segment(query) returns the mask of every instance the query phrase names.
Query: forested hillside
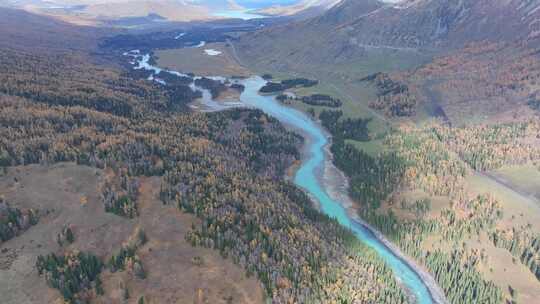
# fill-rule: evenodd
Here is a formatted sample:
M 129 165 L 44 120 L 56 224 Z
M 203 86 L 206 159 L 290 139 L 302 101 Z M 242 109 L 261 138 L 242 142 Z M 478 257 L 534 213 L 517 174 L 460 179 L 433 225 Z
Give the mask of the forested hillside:
M 324 303 L 374 302 L 405 303 L 408 299 L 393 277 L 391 271 L 374 253 L 364 246 L 347 230 L 314 209 L 310 200 L 303 192 L 283 179 L 284 172 L 298 157 L 302 138 L 288 131 L 276 120 L 257 110 L 233 110 L 216 113 L 199 113 L 187 111 L 182 105 L 192 100 L 189 96 L 182 99 L 172 95 L 180 84 L 161 87 L 125 70 L 95 63 L 92 53 L 67 49 L 21 49 L 2 48 L 0 100 L 0 163 L 3 171 L 20 170 L 29 165 L 53 166 L 59 162 L 74 162 L 80 166 L 101 169 L 106 174 L 101 185 L 102 215 L 113 220 L 140 222 L 149 208 L 141 183 L 151 176 L 161 179 L 159 194 L 163 203 L 151 208 L 175 208 L 175 212 L 192 214 L 201 220 L 186 234 L 174 237 L 187 240 L 194 246 L 214 249 L 246 271 L 247 276 L 255 276 L 263 286 L 266 297 L 276 302 Z M 26 280 L 32 280 L 40 274 L 50 287 L 57 289 L 67 302 L 100 301 L 101 297 L 111 296 L 107 278 L 125 270 L 134 275 L 133 280 L 149 280 L 156 269 L 144 264 L 138 246 L 117 244 L 114 250 L 94 252 L 78 251 L 85 240 L 68 226 L 54 232 L 50 239 L 57 240 L 59 247 L 43 256 L 30 258 L 36 266 Z M 50 211 L 46 205 L 37 211 L 48 222 Z M 129 298 L 129 290 L 122 285 L 124 299 Z M 106 241 L 116 235 L 102 234 Z M 40 230 L 40 221 L 30 229 Z M 10 240 L 1 245 L 10 250 Z M 81 198 L 81 206 L 86 205 L 86 199 Z
M 435 58 L 432 62 L 410 71 L 372 74 L 362 79 L 362 83 L 369 83 L 377 88 L 377 97 L 371 100 L 369 106 L 391 118 L 406 116 L 420 121 L 424 115 L 436 116 L 455 126 L 465 125 L 471 122 L 508 122 L 516 120 L 526 120 L 534 116 L 538 97 L 539 58 L 537 48 L 525 47 L 519 44 L 498 42 L 498 43 L 477 42 L 468 44 L 463 48 Z
M 332 146 L 336 165 L 348 175 L 350 180 L 350 196 L 360 203 L 359 214 L 400 246 L 402 250 L 422 263 L 435 276 L 451 303 L 500 303 L 504 301 L 525 302 L 539 292 L 540 274 L 536 259 L 538 255 L 538 228 L 532 219 L 513 209 L 518 207 L 499 200 L 500 196 L 469 186 L 468 181 L 477 174 L 475 170 L 481 171 L 522 164 L 537 164 L 540 159 L 540 149 L 536 142 L 540 129 L 539 121 L 535 119 L 527 122 L 453 128 L 438 122 L 433 122 L 420 127 L 405 125 L 387 135 L 384 140 L 385 151 L 374 157 L 343 141 L 353 139 L 347 132 L 337 131 L 328 124 L 327 114 L 323 111 L 319 117 L 336 138 Z M 499 274 L 508 270 L 524 272 L 519 279 L 493 278 L 492 272 Z M 513 265 L 504 264 L 500 259 L 502 254 L 512 259 Z M 351 126 L 350 133 L 355 130 L 361 134 L 367 134 L 367 129 Z M 514 287 L 528 281 L 529 290 Z M 499 252 L 497 248 L 504 248 L 507 252 Z M 537 210 L 533 208 L 529 211 L 534 214 Z

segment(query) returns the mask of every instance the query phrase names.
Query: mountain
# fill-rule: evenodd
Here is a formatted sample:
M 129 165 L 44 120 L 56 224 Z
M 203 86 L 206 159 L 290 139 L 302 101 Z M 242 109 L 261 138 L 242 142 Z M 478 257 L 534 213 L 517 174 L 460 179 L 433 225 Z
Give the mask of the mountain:
M 61 21 L 15 9 L 2 8 L 0 11 L 0 38 L 0 48 L 23 49 L 33 51 L 69 50 L 73 51 L 78 50 L 84 50 L 88 51 L 93 50 L 97 47 L 97 38 L 106 34 L 112 34 L 111 29 L 88 27 L 72 26 Z
M 31 12 L 53 16 L 74 23 L 89 25 L 95 25 L 107 21 L 125 18 L 138 18 L 150 15 L 157 15 L 169 21 L 181 21 L 204 20 L 223 18 L 235 18 L 233 14 L 229 15 L 225 12 L 246 12 L 259 11 L 267 15 L 288 15 L 317 7 L 317 13 L 321 13 L 321 9 L 327 9 L 339 0 L 214 0 L 113 0 L 109 1 L 99 0 L 57 0 L 49 1 L 35 0 L 9 1 L 0 2 L 0 6 L 4 6 L 24 9 Z
M 285 16 L 289 15 L 310 16 L 314 16 L 319 14 L 324 11 L 329 9 L 340 2 L 342 0 L 303 0 L 297 3 L 286 5 L 275 5 L 256 11 L 259 13 L 274 16 Z
M 366 56 L 365 48 L 358 46 L 358 41 L 349 38 L 347 32 L 339 29 L 339 27 L 353 20 L 377 11 L 387 5 L 377 0 L 367 0 L 365 1 L 343 1 L 322 14 L 315 17 L 279 26 L 270 27 L 245 35 L 236 43 L 238 52 L 244 63 L 258 70 L 270 71 L 274 70 L 284 72 L 300 72 L 306 74 L 320 74 L 321 70 L 326 74 L 344 73 L 348 66 L 355 61 Z
M 198 20 L 206 18 L 210 15 L 210 9 L 191 1 L 161 0 L 114 0 L 110 1 L 94 0 L 71 0 L 49 1 L 31 0 L 29 1 L 13 2 L 6 4 L 10 7 L 22 9 L 33 13 L 55 17 L 72 23 L 88 25 L 96 25 L 100 24 L 104 21 L 113 20 L 124 18 L 143 17 L 150 15 L 158 15 L 168 20 L 175 21 L 181 21 Z
M 511 41 L 518 40 L 533 46 L 539 43 L 540 25 L 537 21 L 540 16 L 540 0 L 408 0 L 397 3 L 386 3 L 375 0 L 358 1 L 354 0 L 344 0 L 321 15 L 307 20 L 279 27 L 270 28 L 243 37 L 239 44 L 241 51 L 249 60 L 257 56 L 257 60 L 270 61 L 303 62 L 308 61 L 337 63 L 357 58 L 365 53 L 367 49 L 378 49 L 410 51 L 421 50 L 443 50 L 459 48 L 469 42 L 482 40 L 501 41 Z
M 348 37 L 370 44 L 385 44 L 402 47 L 445 46 L 458 46 L 470 41 L 489 39 L 493 41 L 519 39 L 536 41 L 538 35 L 536 21 L 540 15 L 539 7 L 540 1 L 533 0 L 413 0 L 409 0 L 394 4 L 387 4 L 367 15 L 350 19 L 347 23 L 338 25 L 340 31 L 346 32 Z M 348 9 L 343 6 L 335 9 Z

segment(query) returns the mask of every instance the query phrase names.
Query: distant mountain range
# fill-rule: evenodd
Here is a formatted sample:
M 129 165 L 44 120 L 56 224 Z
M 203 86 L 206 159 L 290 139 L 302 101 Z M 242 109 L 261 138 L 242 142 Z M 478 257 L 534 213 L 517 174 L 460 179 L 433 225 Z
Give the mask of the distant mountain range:
M 5 6 L 24 9 L 28 11 L 60 17 L 65 20 L 81 23 L 90 23 L 99 21 L 123 18 L 144 17 L 151 15 L 158 15 L 169 21 L 184 21 L 213 19 L 226 17 L 225 11 L 257 12 L 261 14 L 274 16 L 295 14 L 310 9 L 319 13 L 323 9 L 327 9 L 341 0 L 106 0 L 51 0 L 47 1 L 37 0 L 9 0 L 0 2 L 0 6 Z
M 355 60 L 365 55 L 366 51 L 377 49 L 399 51 L 428 51 L 437 53 L 459 48 L 473 41 L 516 41 L 532 46 L 538 45 L 540 32 L 540 0 L 406 0 L 395 2 L 384 2 L 377 0 L 343 0 L 319 16 L 291 24 L 269 28 L 243 37 L 239 44 L 240 51 L 247 61 L 267 62 L 268 64 L 297 65 L 303 62 L 335 64 Z
M 540 1 L 536 0 L 407 0 L 394 4 L 381 4 L 377 10 L 364 11 L 356 16 L 339 25 L 339 30 L 349 37 L 370 44 L 387 44 L 404 47 L 441 46 L 458 46 L 470 41 L 485 40 L 512 40 L 517 38 L 525 41 L 536 40 L 538 36 L 540 9 Z M 341 5 L 328 12 L 327 16 L 338 14 L 342 10 L 351 10 L 350 5 L 363 5 L 358 1 L 347 0 Z
M 290 15 L 297 14 L 315 14 L 320 13 L 332 7 L 340 2 L 342 0 L 302 0 L 295 3 L 284 4 L 278 3 L 274 3 L 268 7 L 264 8 L 258 10 L 259 13 L 276 16 Z
M 329 43 L 350 47 L 360 47 L 364 46 L 403 48 L 437 48 L 458 47 L 468 42 L 481 40 L 506 41 L 518 39 L 527 43 L 537 43 L 540 33 L 540 0 L 406 0 L 395 3 L 372 0 L 344 0 L 320 16 L 307 21 L 272 29 L 246 37 L 245 41 L 252 39 L 255 46 L 267 36 L 280 37 L 284 40 L 275 44 L 281 47 L 286 43 L 294 45 L 298 43 L 316 45 L 322 50 L 330 48 Z M 315 39 L 321 41 L 320 46 L 310 38 L 312 32 L 316 32 Z M 296 34 L 301 35 L 304 39 L 296 39 Z

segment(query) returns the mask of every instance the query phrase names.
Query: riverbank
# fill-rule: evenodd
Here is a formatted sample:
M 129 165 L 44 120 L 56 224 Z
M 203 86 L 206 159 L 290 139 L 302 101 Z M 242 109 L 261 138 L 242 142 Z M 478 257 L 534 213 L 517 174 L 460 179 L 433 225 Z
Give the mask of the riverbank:
M 359 224 L 370 230 L 381 242 L 399 258 L 411 267 L 422 279 L 426 285 L 435 303 L 445 304 L 448 303 L 443 291 L 430 273 L 413 259 L 402 253 L 400 249 L 389 240 L 383 234 L 366 222 L 357 214 L 360 207 L 358 203 L 353 201 L 347 194 L 349 190 L 349 181 L 345 174 L 334 165 L 333 160 L 333 155 L 330 150 L 331 144 L 331 138 L 329 135 L 329 141 L 324 150 L 326 155 L 323 173 L 319 177 L 323 186 L 327 191 L 329 196 L 336 201 L 341 203 L 343 207 L 347 210 L 348 215 Z
M 364 243 L 373 249 L 387 264 L 393 271 L 396 278 L 410 292 L 416 303 L 446 303 L 442 292 L 433 286 L 434 279 L 424 282 L 423 273 L 417 265 L 406 260 L 396 247 L 387 246 L 383 240 L 381 234 L 373 233 L 373 228 L 362 224 L 351 216 L 349 209 L 352 205 L 344 206 L 339 200 L 335 200 L 329 196 L 322 179 L 325 168 L 325 162 L 332 158 L 327 154 L 330 136 L 324 129 L 309 116 L 298 110 L 282 105 L 272 96 L 258 95 L 258 90 L 266 82 L 259 77 L 253 77 L 242 82 L 247 87 L 241 97 L 241 101 L 248 106 L 258 108 L 277 118 L 286 126 L 301 134 L 305 140 L 302 152 L 302 164 L 296 171 L 294 178 L 295 184 L 304 190 L 317 205 L 320 211 L 336 219 L 339 223 L 348 228 Z M 347 187 L 341 192 L 347 195 Z M 344 200 L 345 203 L 351 200 Z
M 332 142 L 332 136 L 321 126 L 319 121 L 314 121 L 321 129 L 328 142 L 324 147 L 324 167 L 314 171 L 317 178 L 331 199 L 340 203 L 342 207 L 346 210 L 348 215 L 353 221 L 367 229 L 385 246 L 397 257 L 409 266 L 423 281 L 429 291 L 434 303 L 443 304 L 447 304 L 448 302 L 443 291 L 430 273 L 413 259 L 402 253 L 399 247 L 395 245 L 374 227 L 363 220 L 358 214 L 359 204 L 351 199 L 348 194 L 349 188 L 349 182 L 347 176 L 333 164 L 334 157 L 330 149 Z M 309 133 L 290 124 L 284 123 L 286 127 L 300 134 L 304 139 L 304 146 L 302 150 L 300 163 L 303 163 L 312 157 L 311 152 L 309 149 L 310 144 L 314 139 L 310 137 Z M 286 178 L 291 180 L 300 168 L 299 164 L 294 164 L 288 169 Z M 317 208 L 322 212 L 321 207 L 321 203 L 309 191 L 308 194 Z M 413 299 L 414 297 L 404 284 L 400 281 L 402 286 Z

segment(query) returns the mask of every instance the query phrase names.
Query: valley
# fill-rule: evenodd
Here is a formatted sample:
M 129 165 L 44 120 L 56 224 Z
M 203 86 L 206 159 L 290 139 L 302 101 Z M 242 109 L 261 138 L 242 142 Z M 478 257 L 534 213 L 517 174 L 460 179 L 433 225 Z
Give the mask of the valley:
M 121 64 L 95 63 L 86 51 L 72 52 L 61 49 L 22 49 L 4 50 L 2 100 L 2 167 L 24 166 L 42 164 L 47 172 L 58 162 L 75 162 L 79 165 L 111 170 L 101 182 L 96 210 L 118 221 L 147 222 L 147 203 L 160 212 L 193 214 L 200 220 L 186 232 L 177 229 L 178 237 L 197 247 L 211 248 L 230 260 L 249 277 L 257 277 L 265 298 L 295 302 L 355 300 L 404 302 L 408 299 L 393 277 L 391 269 L 372 251 L 334 220 L 318 212 L 304 192 L 282 179 L 285 170 L 300 157 L 301 138 L 283 128 L 278 121 L 259 111 L 238 109 L 216 113 L 186 112 L 186 106 L 200 96 L 187 85 L 200 79 L 164 78 L 167 82 L 148 81 L 149 75 L 144 70 L 124 70 Z M 166 270 L 161 269 L 164 256 L 158 264 L 151 257 L 160 252 L 160 236 L 151 237 L 152 225 L 144 228 L 150 231 L 133 230 L 122 240 L 108 239 L 109 234 L 79 234 L 77 226 L 47 230 L 39 220 L 33 228 L 17 233 L 16 238 L 37 229 L 58 242 L 59 247 L 45 247 L 42 255 L 29 255 L 29 276 L 14 281 L 21 286 L 37 279 L 47 286 L 52 297 L 70 302 L 112 300 L 153 302 L 180 297 L 163 281 L 158 291 L 151 288 L 168 269 L 181 274 L 184 261 L 199 267 L 213 259 L 206 255 L 169 263 Z M 250 301 L 257 298 L 257 291 L 246 296 L 241 287 L 224 292 L 203 278 L 199 285 L 180 289 L 181 297 L 192 298 L 196 302 L 208 302 L 218 296 L 218 302 Z M 159 201 L 148 202 L 146 177 L 154 177 L 162 182 L 152 187 L 159 194 Z M 96 250 L 82 246 L 96 238 L 105 239 L 113 245 Z M 11 257 L 12 240 L 2 244 L 2 254 Z M 166 256 L 178 251 L 171 243 L 162 253 Z M 16 256 L 14 263 L 0 273 L 3 278 L 19 261 Z M 22 299 L 15 293 L 9 302 L 17 303 Z M 25 208 L 24 204 L 15 200 L 14 208 Z M 160 217 L 169 229 L 175 229 L 164 217 Z M 176 217 L 173 221 L 189 222 L 186 217 Z M 130 59 L 119 52 L 122 63 Z M 182 276 L 181 280 L 192 280 L 192 276 Z M 226 280 L 218 271 L 216 279 Z M 67 215 L 65 220 L 79 222 Z M 13 225 L 9 216 L 5 225 Z M 135 291 L 143 287 L 143 296 Z M 313 277 L 321 279 L 314 286 Z M 90 222 L 97 216 L 87 215 Z M 40 216 L 47 212 L 40 207 Z
M 284 28 L 275 28 L 245 36 L 245 41 L 238 42 L 242 59 L 261 72 L 292 75 L 283 77 L 310 77 L 320 80 L 337 69 L 345 76 L 327 78 L 334 87 L 355 87 L 359 101 L 342 96 L 346 90 L 333 90 L 333 94 L 343 100 L 343 119 L 351 116 L 363 119 L 369 118 L 367 131 L 369 140 L 359 141 L 343 135 L 344 145 L 333 151 L 335 157 L 342 157 L 341 168 L 349 177 L 351 194 L 359 204 L 360 216 L 381 230 L 409 254 L 425 262 L 433 272 L 437 268 L 428 260 L 432 257 L 450 261 L 462 260 L 463 264 L 450 272 L 473 268 L 487 285 L 478 288 L 492 290 L 494 296 L 480 301 L 485 303 L 508 301 L 528 303 L 538 297 L 538 280 L 535 276 L 535 266 L 527 273 L 528 262 L 516 265 L 519 256 L 493 247 L 493 239 L 489 239 L 483 231 L 488 230 L 482 223 L 479 233 L 470 232 L 458 237 L 454 246 L 459 246 L 459 240 L 467 240 L 462 252 L 445 249 L 444 244 L 454 237 L 434 236 L 445 232 L 423 225 L 432 225 L 431 219 L 447 223 L 444 219 L 445 212 L 467 212 L 465 206 L 460 206 L 459 200 L 467 200 L 476 195 L 492 194 L 502 207 L 503 218 L 492 224 L 500 234 L 500 228 L 517 231 L 523 229 L 534 236 L 540 231 L 533 224 L 537 222 L 536 199 L 525 194 L 498 174 L 489 172 L 502 166 L 517 172 L 534 172 L 520 180 L 522 184 L 535 183 L 537 140 L 538 131 L 534 129 L 529 134 L 504 136 L 505 130 L 537 123 L 538 118 L 528 99 L 536 94 L 534 65 L 538 62 L 535 51 L 534 42 L 527 49 L 511 44 L 472 44 L 449 55 L 443 54 L 434 56 L 433 64 L 429 62 L 433 49 L 423 50 L 429 57 L 412 68 L 402 67 L 390 73 L 390 78 L 380 84 L 403 83 L 410 89 L 406 94 L 384 95 L 365 88 L 372 86 L 361 79 L 377 72 L 384 73 L 386 64 L 367 72 L 363 67 L 356 68 L 353 73 L 339 67 L 342 61 L 352 66 L 355 61 L 331 50 L 319 51 L 329 45 L 320 45 L 318 41 L 333 41 L 324 37 L 326 17 L 330 18 L 331 12 L 318 19 L 296 24 L 299 28 L 285 34 L 280 33 Z M 424 139 L 414 141 L 415 127 L 410 125 L 411 120 L 426 130 L 434 127 L 430 121 L 434 113 L 443 118 L 441 123 L 455 125 L 462 142 L 472 148 L 469 142 L 475 140 L 472 134 L 479 134 L 482 145 L 494 149 L 498 145 L 507 153 L 515 153 L 516 158 L 505 156 L 496 151 L 487 154 L 479 149 L 468 152 L 455 150 L 455 143 L 448 143 L 439 132 L 422 147 Z M 476 170 L 481 173 L 465 173 L 466 191 L 456 198 L 453 193 L 461 181 L 452 186 L 454 173 L 448 173 L 441 168 L 456 151 L 459 155 L 451 166 L 463 166 L 464 170 Z M 374 114 L 371 106 L 377 98 L 381 104 L 393 102 L 387 108 L 394 111 L 412 101 L 415 106 L 412 115 Z M 463 300 L 470 291 L 460 289 L 456 281 L 443 287 L 452 303 L 469 303 L 473 299 Z M 398 161 L 403 157 L 404 165 L 385 163 L 396 150 L 394 139 L 396 131 L 406 135 L 397 151 Z M 320 118 L 323 111 L 337 110 L 291 102 L 291 105 Z M 447 150 L 451 153 L 437 161 L 434 150 L 423 150 L 441 140 L 441 152 Z M 415 232 L 410 237 L 427 228 L 433 236 L 410 239 L 398 230 Z M 426 171 L 414 157 L 430 157 L 434 171 Z M 320 55 L 305 53 L 314 49 L 327 56 L 314 66 L 307 63 Z M 483 262 L 463 262 L 471 252 L 482 257 Z M 369 53 L 358 53 L 366 68 L 372 65 Z M 362 114 L 346 109 L 347 99 L 353 102 L 355 110 L 363 107 Z M 390 166 L 396 176 L 387 176 L 374 170 L 387 170 L 383 166 Z M 284 39 L 276 45 L 286 46 L 275 51 L 267 42 L 274 42 Z M 451 190 L 436 190 L 438 181 L 449 186 Z M 333 69 L 324 69 L 326 60 L 334 60 Z M 321 88 L 309 88 L 303 95 L 320 92 Z M 448 73 L 454 80 L 439 77 L 437 73 Z M 289 39 L 297 34 L 309 38 L 301 40 Z M 515 70 L 512 64 L 501 64 L 502 60 L 515 61 Z M 525 159 L 518 155 L 523 148 L 527 151 Z M 399 60 L 399 56 L 388 56 L 390 61 Z M 311 43 L 311 48 L 298 45 L 300 41 L 304 44 Z M 357 48 L 359 52 L 368 52 L 368 48 Z M 530 74 L 517 80 L 521 72 Z M 475 207 L 470 216 L 480 211 Z M 418 152 L 413 152 L 416 145 L 420 145 Z M 446 273 L 437 279 L 442 282 Z M 327 82 L 320 87 L 331 87 Z M 261 45 L 266 51 L 257 51 Z M 527 67 L 517 67 L 526 62 Z M 409 183 L 410 178 L 419 182 Z M 378 199 L 377 192 L 384 193 Z M 439 240 L 435 246 L 433 237 Z M 319 69 L 314 74 L 310 69 Z
M 82 27 L 26 13 L 20 15 L 33 21 L 20 27 L 9 12 L 0 36 L 5 38 L 0 45 L 0 134 L 0 288 L 9 303 L 42 303 L 41 294 L 50 302 L 64 300 L 70 303 L 321 303 L 533 303 L 540 295 L 540 118 L 538 103 L 538 42 L 533 20 L 538 13 L 536 1 L 421 1 L 405 0 L 398 3 L 347 0 L 294 17 L 169 24 L 156 28 L 106 31 L 99 27 Z M 296 5 L 251 10 L 247 13 L 293 12 Z M 47 28 L 44 40 L 35 39 L 36 25 Z
M 392 237 L 391 239 L 401 245 L 403 250 L 414 256 L 417 254 L 409 249 L 404 241 L 407 237 L 402 235 L 398 238 L 392 235 L 394 227 L 390 232 L 386 229 L 386 221 L 391 220 L 394 212 L 398 216 L 398 220 L 411 223 L 426 221 L 424 220 L 419 220 L 424 217 L 425 211 L 420 212 L 416 211 L 412 212 L 418 207 L 402 207 L 408 205 L 407 201 L 412 202 L 416 201 L 417 202 L 423 201 L 427 202 L 427 209 L 430 214 L 429 218 L 438 219 L 452 209 L 459 210 L 450 203 L 454 200 L 452 193 L 442 192 L 424 189 L 413 184 L 410 186 L 405 187 L 397 192 L 393 193 L 390 199 L 389 205 L 385 202 L 378 212 L 372 215 L 370 210 L 362 210 L 362 205 L 356 206 L 354 210 L 358 210 L 362 218 L 366 219 L 376 227 Z M 473 267 L 478 268 L 478 275 L 485 277 L 485 287 L 480 286 L 476 288 L 490 288 L 494 292 L 493 297 L 495 298 L 488 298 L 492 295 L 485 295 L 489 297 L 484 300 L 490 302 L 498 302 L 497 297 L 502 297 L 502 295 L 497 295 L 497 290 L 504 291 L 512 290 L 513 293 L 520 295 L 520 299 L 522 299 L 526 302 L 536 297 L 535 291 L 538 290 L 538 281 L 535 277 L 533 271 L 532 275 L 524 266 L 513 266 L 513 272 L 511 272 L 516 274 L 506 276 L 502 273 L 507 272 L 508 262 L 513 259 L 509 253 L 495 247 L 493 245 L 491 241 L 486 235 L 482 236 L 479 235 L 480 238 L 470 245 L 464 252 L 458 254 L 471 254 L 466 252 L 469 250 L 473 250 L 470 252 L 481 252 L 485 256 L 482 262 Z M 383 147 L 387 147 L 385 151 L 392 151 L 396 148 L 388 145 L 391 136 L 388 136 L 396 131 L 389 131 L 394 128 L 388 125 L 389 118 L 385 117 L 371 117 L 371 119 L 377 119 L 385 122 L 387 131 L 379 129 L 377 130 L 382 133 L 374 133 L 380 138 L 375 140 L 374 147 L 371 153 L 372 157 L 378 158 L 378 155 Z M 448 251 L 449 249 L 440 250 L 446 247 L 442 245 L 443 238 L 427 236 L 425 241 L 425 245 L 422 245 L 421 250 L 426 250 L 428 253 L 433 250 L 442 257 L 445 257 L 445 254 L 450 254 L 453 256 L 459 252 Z M 286 104 L 312 115 L 318 116 L 322 119 L 322 124 L 326 126 L 325 121 L 320 115 L 326 111 L 330 111 L 335 110 L 331 107 L 329 107 L 308 105 L 298 101 L 292 101 L 288 100 Z M 297 96 L 304 96 L 315 93 L 320 94 L 323 92 L 331 92 L 335 94 L 340 91 L 335 90 L 323 89 L 329 85 L 320 82 L 316 85 L 308 88 L 295 88 L 286 91 Z M 523 202 L 508 201 L 507 198 L 496 197 L 499 199 L 503 200 L 503 209 L 505 214 L 511 210 L 515 212 L 521 208 L 525 208 L 522 210 L 529 210 L 526 204 L 522 206 Z M 348 141 L 348 143 L 360 148 L 362 150 L 364 146 L 373 146 L 370 139 L 366 141 L 365 139 L 355 140 L 356 139 L 351 140 L 345 135 L 344 139 Z M 469 195 L 477 195 L 480 197 L 491 190 L 483 190 L 482 186 L 478 185 L 471 188 Z M 349 111 L 343 111 L 346 113 L 345 118 L 354 119 L 362 119 L 362 117 L 370 117 L 369 112 L 367 115 L 364 111 L 361 115 L 357 116 Z M 534 212 L 525 220 L 520 222 L 527 223 L 536 222 L 535 218 L 539 213 Z M 371 135 L 373 125 L 370 120 L 366 120 L 368 127 L 366 131 Z M 245 100 L 248 104 L 254 100 L 259 98 L 253 96 L 249 98 L 245 98 Z M 271 81 L 275 82 L 281 79 L 287 79 L 285 75 L 277 78 L 274 76 Z M 472 239 L 473 235 L 472 233 L 470 236 L 460 237 L 457 239 Z M 355 159 L 349 156 L 342 161 L 355 161 Z M 309 178 L 304 177 L 299 180 L 300 184 L 304 182 Z M 538 158 L 533 153 L 530 157 L 531 161 Z M 401 200 L 401 208 L 393 207 Z M 445 290 L 445 294 L 447 291 L 450 295 L 458 291 Z M 474 224 L 474 222 L 466 223 L 467 221 L 459 225 L 467 225 Z M 491 285 L 490 280 L 494 280 L 498 286 Z M 519 227 L 519 224 L 510 224 L 510 227 Z M 274 116 L 283 117 L 283 114 L 277 114 L 274 112 Z M 364 96 L 377 96 L 373 93 L 369 94 L 365 94 Z M 480 244 L 484 244 L 478 247 L 477 243 L 480 239 L 482 240 Z M 328 183 L 336 183 L 336 180 L 329 180 Z M 535 128 L 530 134 L 531 135 L 536 134 Z M 397 183 L 400 185 L 404 182 L 391 182 L 391 184 Z M 517 297 L 510 294 L 506 294 L 507 297 Z M 344 104 L 338 106 L 338 109 L 344 107 Z M 535 151 L 534 145 L 529 147 Z M 532 167 L 532 170 L 537 171 L 536 167 Z M 366 86 L 366 92 L 368 92 L 369 86 Z M 270 104 L 272 103 L 267 101 L 263 104 Z M 407 131 L 401 131 L 407 133 L 412 132 L 409 130 Z M 386 201 L 382 195 L 382 202 Z M 489 269 L 486 269 L 487 266 L 482 265 L 490 265 Z M 511 286 L 511 289 L 507 289 L 506 286 Z M 402 152 L 410 153 L 409 151 L 405 150 Z M 484 168 L 484 165 L 480 165 L 480 168 Z M 390 192 L 394 192 L 392 188 L 390 188 Z M 455 236 L 447 236 L 451 239 Z M 455 271 L 461 271 L 458 267 Z M 456 303 L 456 299 L 450 301 Z M 517 163 L 522 162 L 521 160 L 517 160 Z M 523 161 L 527 162 L 527 158 L 523 160 Z M 430 265 L 429 267 L 433 267 L 436 265 Z M 368 192 L 371 196 L 375 195 Z M 349 147 L 345 146 L 347 149 L 351 149 Z M 471 164 L 471 163 L 464 165 L 467 166 Z M 230 48 L 228 52 L 232 52 Z M 257 107 L 261 107 L 260 103 Z M 271 109 L 269 113 L 273 113 Z M 423 142 L 422 138 L 419 142 Z M 467 267 L 465 263 L 463 267 Z M 412 190 L 407 190 L 408 187 Z M 480 279 L 479 283 L 483 282 Z M 516 203 L 519 205 L 512 205 Z M 411 228 L 404 228 L 407 230 Z M 464 273 L 461 275 L 468 275 Z M 336 154 L 335 150 L 332 151 Z M 358 203 L 352 203 L 356 205 Z M 435 248 L 435 244 L 438 244 Z
M 327 160 L 332 157 L 327 148 L 328 141 L 327 136 L 321 128 L 311 122 L 310 118 L 298 112 L 279 105 L 272 95 L 262 95 L 260 92 L 267 82 L 259 77 L 252 77 L 238 82 L 245 88 L 238 100 L 242 102 L 241 106 L 249 106 L 258 108 L 282 121 L 286 126 L 290 126 L 294 130 L 301 133 L 309 144 L 303 148 L 303 164 L 298 167 L 294 179 L 295 183 L 307 191 L 319 205 L 321 211 L 333 218 L 340 224 L 351 230 L 359 239 L 377 252 L 395 273 L 406 289 L 410 299 L 420 303 L 445 303 L 444 295 L 430 276 L 400 253 L 398 249 L 394 247 L 380 234 L 354 216 L 350 217 L 346 208 L 350 201 L 348 197 L 338 193 L 332 199 L 328 194 L 333 184 L 347 182 L 343 178 L 336 180 L 320 173 L 338 170 Z M 148 66 L 144 69 L 154 72 L 154 79 L 167 71 L 156 73 L 159 68 L 152 66 Z M 222 110 L 219 106 L 209 110 Z M 169 71 L 168 73 L 178 73 L 175 71 Z

